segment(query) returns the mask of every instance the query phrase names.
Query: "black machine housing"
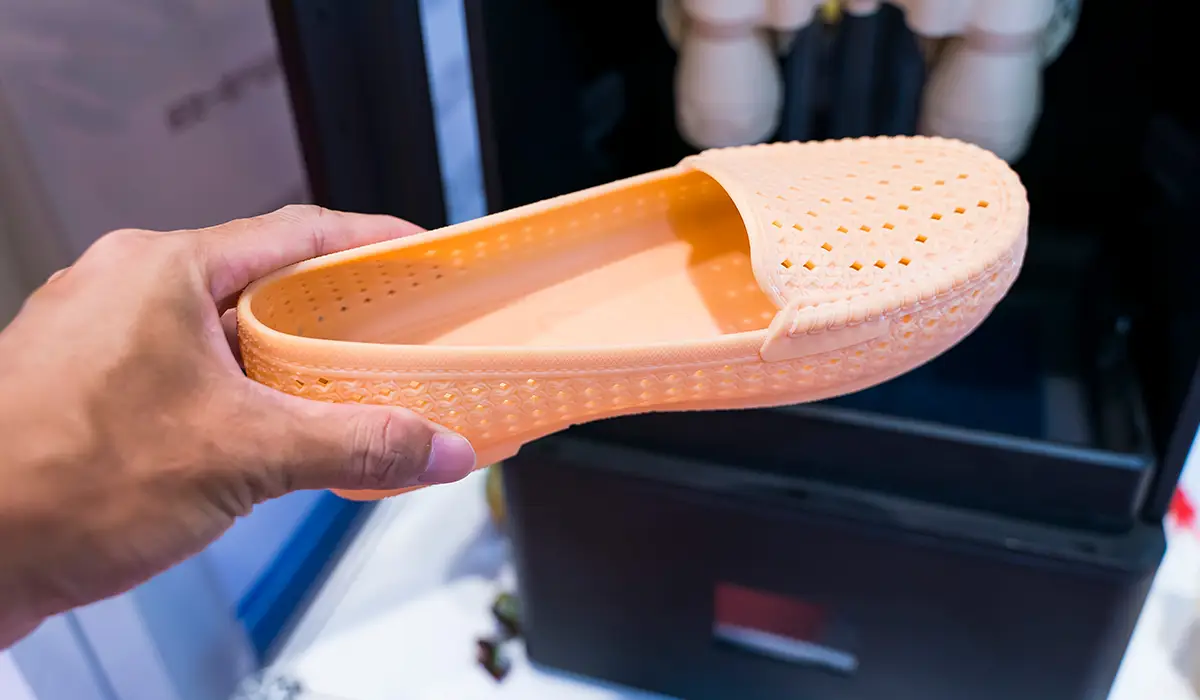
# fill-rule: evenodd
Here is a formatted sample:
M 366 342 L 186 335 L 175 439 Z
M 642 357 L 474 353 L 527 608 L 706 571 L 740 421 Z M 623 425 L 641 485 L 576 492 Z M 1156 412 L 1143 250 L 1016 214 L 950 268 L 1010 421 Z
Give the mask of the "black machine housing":
M 939 359 L 883 386 L 818 404 L 764 410 L 635 416 L 583 425 L 528 446 L 504 468 L 530 657 L 547 667 L 695 700 L 733 698 L 1099 699 L 1106 696 L 1165 547 L 1162 523 L 1200 421 L 1200 288 L 1194 268 L 1200 257 L 1200 131 L 1192 104 L 1147 75 L 1186 60 L 1163 14 L 1130 12 L 1127 2 L 1088 0 L 1070 46 L 1044 73 L 1044 110 L 1029 151 L 1015 166 L 1029 192 L 1032 213 L 1027 263 L 1013 292 L 976 333 Z M 496 211 L 672 164 L 692 151 L 674 131 L 673 52 L 662 34 L 652 0 L 612 0 L 603 4 L 539 0 L 464 0 L 489 209 Z M 299 129 L 317 202 L 337 208 L 393 213 L 432 227 L 446 222 L 417 0 L 274 0 L 273 7 Z

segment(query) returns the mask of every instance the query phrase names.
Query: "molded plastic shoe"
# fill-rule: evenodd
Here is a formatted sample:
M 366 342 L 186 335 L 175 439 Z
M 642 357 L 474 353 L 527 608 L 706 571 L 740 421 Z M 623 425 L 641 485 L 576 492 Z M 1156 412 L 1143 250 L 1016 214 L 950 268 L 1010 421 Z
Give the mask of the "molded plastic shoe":
M 239 332 L 247 375 L 278 390 L 315 400 L 401 405 L 471 439 L 481 466 L 511 457 L 522 444 L 581 422 L 640 412 L 764 407 L 820 400 L 873 386 L 915 368 L 953 346 L 982 322 L 1017 277 L 1026 246 L 1028 209 L 1024 188 L 1005 162 L 981 148 L 953 140 L 917 137 L 761 145 L 710 151 L 685 159 L 678 166 L 418 235 L 312 259 L 281 270 L 251 285 L 239 302 Z M 354 492 L 344 496 L 370 499 L 399 492 Z

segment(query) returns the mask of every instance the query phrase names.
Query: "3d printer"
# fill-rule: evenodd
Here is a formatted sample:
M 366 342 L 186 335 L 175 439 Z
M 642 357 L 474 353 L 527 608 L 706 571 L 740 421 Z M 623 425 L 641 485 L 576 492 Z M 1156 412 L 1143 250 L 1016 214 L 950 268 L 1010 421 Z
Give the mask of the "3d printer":
M 504 467 L 531 658 L 548 666 L 687 698 L 1101 698 L 1106 695 L 1163 550 L 1162 519 L 1200 419 L 1200 322 L 1191 270 L 1198 244 L 1186 231 L 1200 199 L 1200 139 L 1194 109 L 1148 82 L 1150 38 L 1160 18 L 1103 0 L 1084 2 L 1070 43 L 1052 50 L 975 23 L 973 36 L 931 37 L 934 20 L 971 3 L 846 3 L 838 17 L 810 13 L 786 26 L 786 45 L 747 50 L 779 86 L 777 101 L 758 136 L 681 127 L 681 99 L 712 102 L 738 91 L 679 87 L 706 74 L 681 70 L 680 17 L 647 0 L 616 0 L 601 5 L 537 0 L 465 1 L 488 208 L 496 211 L 671 164 L 708 142 L 727 138 L 804 139 L 956 128 L 945 63 L 978 42 L 1002 53 L 1038 56 L 1038 95 L 1026 128 L 961 127 L 963 138 L 995 139 L 1030 190 L 1031 246 L 1019 285 L 986 324 L 961 346 L 923 368 L 875 389 L 813 405 L 744 412 L 646 415 L 581 426 L 528 447 Z M 276 0 L 276 18 L 315 196 L 330 207 L 397 214 L 431 227 L 447 221 L 418 1 Z M 982 98 L 958 93 L 970 112 Z

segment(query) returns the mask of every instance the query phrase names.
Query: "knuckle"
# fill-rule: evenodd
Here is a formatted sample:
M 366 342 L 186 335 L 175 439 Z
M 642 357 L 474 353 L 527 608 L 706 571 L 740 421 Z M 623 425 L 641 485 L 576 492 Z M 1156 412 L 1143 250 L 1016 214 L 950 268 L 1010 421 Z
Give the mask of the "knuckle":
M 302 222 L 314 220 L 327 215 L 330 211 L 323 207 L 313 204 L 288 204 L 275 212 L 278 217 L 291 222 Z
M 145 231 L 134 229 L 117 229 L 102 236 L 93 244 L 92 249 L 97 252 L 104 253 L 119 251 L 124 251 L 144 245 L 149 237 Z
M 69 266 L 60 269 L 50 274 L 35 292 L 39 292 L 50 287 L 65 276 L 70 271 L 71 267 Z
M 161 256 L 170 262 L 191 255 L 194 241 L 185 235 L 136 229 L 119 229 L 106 234 L 97 240 L 88 251 L 86 257 L 99 258 L 106 262 L 136 256 L 140 258 L 151 259 Z
M 131 260 L 136 260 L 139 264 L 152 261 L 156 253 L 161 250 L 162 234 L 136 229 L 119 229 L 103 235 L 92 244 L 80 258 L 76 265 L 84 270 L 97 271 L 111 271 L 119 266 L 128 264 Z
M 313 251 L 323 252 L 326 247 L 326 230 L 330 223 L 329 217 L 337 216 L 336 212 L 314 204 L 288 204 L 273 214 L 273 218 L 286 224 L 307 235 L 311 238 L 310 247 Z
M 414 421 L 393 412 L 381 412 L 368 418 L 360 419 L 355 431 L 353 456 L 351 466 L 354 472 L 355 480 L 366 488 L 384 488 L 404 485 L 422 469 L 427 438 L 413 425 Z

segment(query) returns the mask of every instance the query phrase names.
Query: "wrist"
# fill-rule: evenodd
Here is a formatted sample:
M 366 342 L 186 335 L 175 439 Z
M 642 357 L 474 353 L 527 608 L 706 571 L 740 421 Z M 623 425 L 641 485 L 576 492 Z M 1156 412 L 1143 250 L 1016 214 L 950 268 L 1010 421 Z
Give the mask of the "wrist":
M 37 548 L 38 535 L 32 525 L 31 506 L 20 488 L 5 488 L 0 496 L 0 579 L 0 650 L 7 648 L 34 630 L 47 615 L 37 593 L 38 589 L 32 577 L 33 553 Z M 14 464 L 6 450 L 0 447 L 0 470 L 5 471 Z
M 7 580 L 0 580 L 0 651 L 7 649 L 35 630 L 45 618 L 29 600 L 24 590 L 16 586 L 11 586 Z
M 0 649 L 7 648 L 37 628 L 43 620 L 54 612 L 44 586 L 39 586 L 36 568 L 50 544 L 46 527 L 55 515 L 54 495 L 40 475 L 53 473 L 55 454 L 61 447 L 61 441 L 46 433 L 47 419 L 36 410 L 14 411 L 0 409 L 0 424 L 6 433 L 19 437 L 0 440 L 0 476 L 6 485 L 0 492 Z M 0 378 L 0 383 L 17 384 L 16 377 Z
M 0 650 L 7 648 L 35 629 L 45 616 L 36 595 L 37 588 L 31 576 L 31 552 L 35 550 L 38 537 L 31 523 L 30 506 L 20 487 L 4 488 L 0 497 L 0 580 Z M 15 465 L 8 451 L 0 446 L 0 470 L 6 472 Z M 20 477 L 21 468 L 15 476 Z

